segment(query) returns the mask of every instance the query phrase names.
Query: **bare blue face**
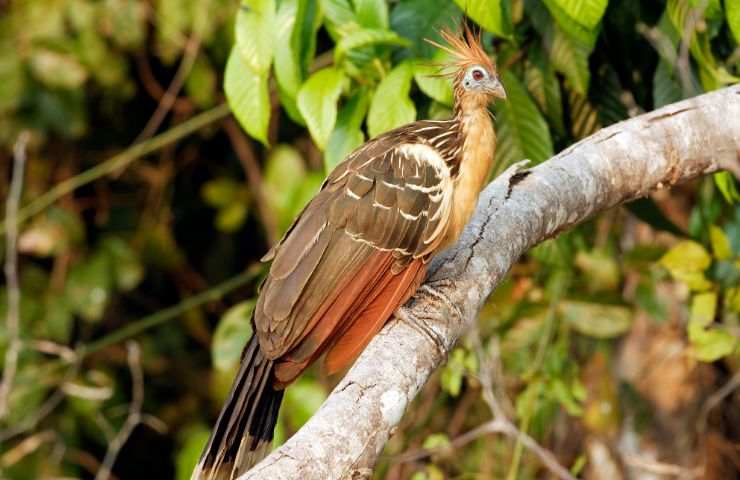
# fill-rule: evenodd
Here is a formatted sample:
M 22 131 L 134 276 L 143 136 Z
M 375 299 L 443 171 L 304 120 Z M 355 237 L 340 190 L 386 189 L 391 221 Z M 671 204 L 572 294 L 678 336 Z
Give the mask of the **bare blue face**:
M 463 88 L 468 91 L 475 91 L 488 94 L 500 98 L 506 98 L 506 94 L 500 81 L 497 75 L 493 74 L 481 65 L 473 65 L 467 69 L 462 81 Z

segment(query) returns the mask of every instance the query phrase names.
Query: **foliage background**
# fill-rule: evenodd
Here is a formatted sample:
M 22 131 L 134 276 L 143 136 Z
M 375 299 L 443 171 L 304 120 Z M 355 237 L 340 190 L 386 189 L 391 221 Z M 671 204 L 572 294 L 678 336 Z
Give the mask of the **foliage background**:
M 429 76 L 442 56 L 421 39 L 437 37 L 437 28 L 458 25 L 463 12 L 483 29 L 485 46 L 496 58 L 510 99 L 494 106 L 498 136 L 496 171 L 523 157 L 537 163 L 608 124 L 737 81 L 740 74 L 740 3 L 733 0 L 454 0 L 180 0 L 31 0 L 0 3 L 0 192 L 7 199 L 13 162 L 12 148 L 22 132 L 29 132 L 28 158 L 19 214 L 20 358 L 6 417 L 0 420 L 0 467 L 4 478 L 94 477 L 108 452 L 116 478 L 188 478 L 232 379 L 241 346 L 250 335 L 249 314 L 263 269 L 258 260 L 316 190 L 328 170 L 369 137 L 416 118 L 443 118 L 450 114 L 451 95 L 447 82 Z M 554 452 L 563 464 L 585 478 L 639 478 L 638 460 L 657 460 L 709 478 L 732 478 L 739 469 L 740 398 L 731 388 L 725 397 L 712 396 L 721 385 L 740 383 L 738 339 L 740 335 L 740 198 L 734 178 L 722 173 L 607 213 L 539 247 L 522 259 L 482 312 L 477 332 L 463 342 L 424 390 L 387 447 L 375 474 L 377 478 L 540 478 L 545 474 L 536 458 L 509 439 L 486 435 L 457 450 L 449 442 L 491 417 L 481 397 L 480 365 L 492 366 L 497 394 L 516 424 Z M 288 390 L 278 429 L 278 443 L 306 421 L 336 381 L 316 369 Z M 119 450 L 108 448 L 130 412 L 137 365 L 145 376 L 141 421 Z M 138 341 L 142 358 L 130 369 L 125 339 Z M 5 319 L 11 283 L 0 294 L 0 315 Z M 12 339 L 0 323 L 0 344 L 5 352 Z

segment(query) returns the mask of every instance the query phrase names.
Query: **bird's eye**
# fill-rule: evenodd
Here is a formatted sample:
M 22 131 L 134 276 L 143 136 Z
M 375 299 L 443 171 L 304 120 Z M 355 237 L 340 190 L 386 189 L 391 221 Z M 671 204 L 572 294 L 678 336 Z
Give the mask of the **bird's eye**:
M 472 72 L 472 76 L 474 80 L 479 81 L 483 79 L 484 77 L 484 72 L 480 69 L 474 69 Z

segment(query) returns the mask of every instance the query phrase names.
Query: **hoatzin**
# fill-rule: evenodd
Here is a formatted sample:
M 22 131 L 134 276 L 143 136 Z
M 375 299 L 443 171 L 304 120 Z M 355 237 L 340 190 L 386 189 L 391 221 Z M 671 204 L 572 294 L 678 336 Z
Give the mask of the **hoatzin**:
M 422 282 L 430 257 L 456 241 L 471 216 L 494 157 L 495 135 L 488 105 L 496 98 L 506 98 L 494 65 L 481 46 L 479 38 L 466 27 L 459 35 L 445 29 L 440 33 L 448 45 L 429 42 L 453 55 L 447 74 L 454 79 L 454 116 L 448 120 L 423 120 L 408 124 L 369 140 L 332 171 L 318 192 L 291 226 L 283 238 L 262 260 L 273 262 L 262 287 L 253 315 L 254 335 L 243 351 L 240 370 L 193 476 L 197 479 L 234 479 L 262 459 L 269 449 L 284 389 L 313 362 L 325 354 L 325 366 L 330 374 L 345 368 L 356 357 L 400 305 L 406 302 Z

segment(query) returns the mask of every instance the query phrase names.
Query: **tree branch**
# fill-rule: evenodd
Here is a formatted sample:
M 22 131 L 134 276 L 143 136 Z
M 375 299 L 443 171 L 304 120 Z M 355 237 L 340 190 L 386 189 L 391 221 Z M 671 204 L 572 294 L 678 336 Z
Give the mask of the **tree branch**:
M 526 176 L 509 169 L 482 192 L 476 213 L 457 245 L 438 256 L 432 263 L 425 286 L 375 338 L 319 410 L 300 431 L 240 479 L 320 479 L 361 478 L 367 476 L 406 409 L 433 371 L 442 363 L 460 335 L 474 323 L 481 306 L 518 258 L 533 246 L 609 208 L 671 186 L 724 168 L 740 175 L 740 84 L 687 100 L 611 126 L 570 147 L 548 161 L 530 170 Z

